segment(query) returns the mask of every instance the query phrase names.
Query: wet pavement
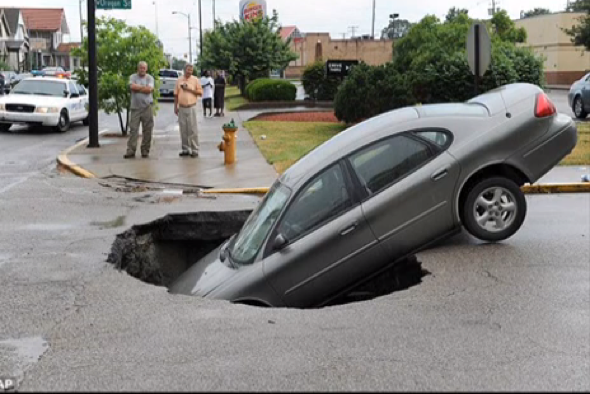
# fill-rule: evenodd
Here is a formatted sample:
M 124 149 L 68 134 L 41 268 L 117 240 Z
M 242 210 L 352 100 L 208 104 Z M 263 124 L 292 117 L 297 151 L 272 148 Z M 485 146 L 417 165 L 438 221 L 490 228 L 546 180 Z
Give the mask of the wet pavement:
M 555 105 L 558 111 L 558 112 L 569 115 L 573 118 L 575 118 L 574 114 L 571 108 L 568 103 L 567 95 L 569 90 L 561 89 L 547 89 L 546 91 L 549 97 Z
M 251 196 L 218 196 L 208 199 L 192 193 L 168 200 L 155 198 L 166 193 L 138 188 L 123 192 L 101 180 L 87 180 L 56 172 L 54 160 L 57 153 L 88 133 L 83 126 L 63 135 L 34 132 L 0 134 L 0 304 L 0 376 L 18 376 L 21 391 L 173 391 L 335 390 L 408 391 L 590 391 L 590 194 L 527 196 L 528 214 L 522 229 L 512 238 L 500 244 L 484 244 L 462 234 L 417 256 L 428 273 L 419 285 L 374 300 L 315 310 L 264 309 L 168 294 L 165 288 L 150 285 L 116 269 L 106 261 L 116 236 L 134 225 L 150 222 L 171 213 L 253 209 L 261 199 Z

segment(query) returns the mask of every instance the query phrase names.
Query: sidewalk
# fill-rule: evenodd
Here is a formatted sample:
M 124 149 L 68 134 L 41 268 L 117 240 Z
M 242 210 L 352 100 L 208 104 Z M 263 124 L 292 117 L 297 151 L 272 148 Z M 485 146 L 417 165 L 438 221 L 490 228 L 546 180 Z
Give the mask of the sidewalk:
M 270 187 L 278 175 L 272 165 L 268 164 L 258 149 L 248 131 L 242 127 L 243 116 L 251 117 L 258 114 L 250 111 L 246 114 L 227 112 L 224 118 L 204 118 L 199 114 L 198 123 L 200 150 L 199 158 L 180 158 L 181 145 L 178 122 L 171 124 L 164 130 L 154 130 L 152 146 L 149 159 L 142 159 L 139 150 L 141 135 L 138 144 L 138 151 L 135 159 L 124 159 L 127 141 L 126 137 L 117 136 L 118 132 L 114 131 L 99 137 L 100 149 L 88 149 L 85 144 L 81 144 L 66 154 L 70 161 L 99 178 L 120 177 L 159 183 L 173 183 L 205 188 Z M 239 127 L 237 142 L 237 163 L 228 166 L 224 165 L 224 152 L 220 152 L 217 146 L 222 140 L 223 133 L 222 126 L 233 118 Z

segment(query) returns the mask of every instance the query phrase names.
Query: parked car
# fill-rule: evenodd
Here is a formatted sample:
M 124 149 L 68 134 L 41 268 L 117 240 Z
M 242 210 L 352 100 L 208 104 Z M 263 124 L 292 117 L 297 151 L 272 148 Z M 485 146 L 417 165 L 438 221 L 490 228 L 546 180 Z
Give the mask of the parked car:
M 181 77 L 183 73 L 182 71 L 168 69 L 164 69 L 159 71 L 160 82 L 160 86 L 159 91 L 161 97 L 171 97 L 174 95 L 174 91 L 176 83 L 179 77 Z
M 436 104 L 398 109 L 365 121 L 340 133 L 311 152 L 280 176 L 237 234 L 183 273 L 169 288 L 170 293 L 200 296 L 258 305 L 299 307 L 322 306 L 369 280 L 403 259 L 465 228 L 471 235 L 490 243 L 508 239 L 519 230 L 525 219 L 527 204 L 520 186 L 537 181 L 573 149 L 577 142 L 577 128 L 571 117 L 557 113 L 555 106 L 539 87 L 529 84 L 510 84 L 476 97 L 466 103 Z
M 568 93 L 568 102 L 570 107 L 578 119 L 585 119 L 590 111 L 590 72 L 580 79 L 572 84 Z
M 11 89 L 12 85 L 14 81 L 17 76 L 17 73 L 13 71 L 0 71 L 0 80 L 4 83 L 0 82 L 2 86 L 3 91 L 0 94 L 4 93 L 5 94 L 9 93 Z
M 12 89 L 9 95 L 0 98 L 0 131 L 5 132 L 9 130 L 12 124 L 22 124 L 44 126 L 49 126 L 60 132 L 66 132 L 70 127 L 71 123 L 80 121 L 87 125 L 89 112 L 88 105 L 88 96 L 86 90 L 79 84 L 71 80 L 52 77 L 33 77 L 23 79 Z

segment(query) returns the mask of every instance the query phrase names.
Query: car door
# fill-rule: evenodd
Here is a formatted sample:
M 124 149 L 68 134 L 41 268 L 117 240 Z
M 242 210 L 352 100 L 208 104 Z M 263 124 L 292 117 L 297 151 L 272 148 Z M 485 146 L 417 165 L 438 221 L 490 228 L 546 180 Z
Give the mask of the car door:
M 265 276 L 274 289 L 287 305 L 294 307 L 317 305 L 367 274 L 367 261 L 384 259 L 384 254 L 380 248 L 363 215 L 361 207 L 352 187 L 343 163 L 338 163 L 319 173 L 300 190 L 286 209 L 270 238 L 265 254 L 263 265 Z M 277 250 L 273 249 L 273 241 L 279 235 L 285 238 L 287 245 Z
M 444 150 L 451 143 L 452 133 L 440 130 L 423 130 L 410 133 L 405 133 L 386 138 L 356 152 L 348 158 L 348 164 L 352 170 L 355 182 L 358 182 L 364 193 L 362 207 L 365 217 L 388 257 L 392 259 L 398 258 L 454 229 L 453 196 L 460 170 L 458 162 Z
M 70 81 L 68 84 L 70 95 L 68 101 L 68 106 L 70 114 L 70 121 L 76 121 L 81 120 L 83 115 L 81 107 L 82 107 L 81 103 L 81 99 L 76 85 L 74 82 Z
M 80 95 L 81 110 L 83 119 L 84 119 L 88 116 L 89 112 L 89 99 L 88 94 L 86 90 L 83 85 L 79 84 L 77 84 L 78 91 Z

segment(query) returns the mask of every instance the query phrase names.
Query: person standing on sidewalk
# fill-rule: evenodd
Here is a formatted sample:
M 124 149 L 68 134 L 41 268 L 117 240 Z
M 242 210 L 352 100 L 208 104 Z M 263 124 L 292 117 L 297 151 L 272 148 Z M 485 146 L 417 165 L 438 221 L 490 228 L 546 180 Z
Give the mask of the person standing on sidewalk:
M 205 71 L 203 76 L 201 79 L 201 83 L 203 90 L 202 102 L 203 106 L 204 117 L 207 117 L 206 111 L 209 107 L 209 117 L 213 117 L 213 108 L 212 103 L 213 99 L 213 95 L 215 84 L 214 80 L 210 76 L 209 71 Z
M 181 138 L 182 150 L 179 156 L 184 157 L 189 156 L 198 157 L 199 148 L 197 122 L 197 101 L 198 97 L 203 95 L 203 90 L 198 78 L 193 76 L 193 65 L 188 63 L 185 67 L 183 76 L 177 80 L 174 92 L 175 101 L 174 106 L 174 110 L 179 119 L 179 123 Z
M 130 122 L 130 135 L 128 140 L 127 151 L 124 157 L 126 159 L 135 158 L 140 122 L 142 127 L 142 134 L 141 153 L 143 158 L 148 158 L 151 146 L 154 123 L 153 102 L 154 78 L 147 73 L 148 67 L 147 62 L 141 61 L 138 65 L 137 73 L 131 75 L 129 83 L 131 91 Z
M 226 81 L 224 77 L 222 72 L 217 71 L 215 81 L 214 102 L 214 106 L 216 110 L 215 117 L 224 117 L 224 105 L 225 95 Z

